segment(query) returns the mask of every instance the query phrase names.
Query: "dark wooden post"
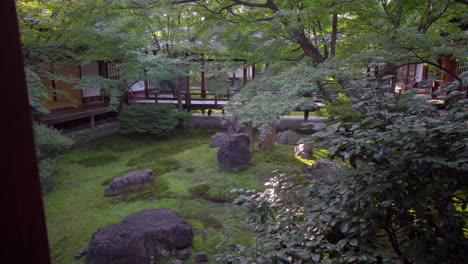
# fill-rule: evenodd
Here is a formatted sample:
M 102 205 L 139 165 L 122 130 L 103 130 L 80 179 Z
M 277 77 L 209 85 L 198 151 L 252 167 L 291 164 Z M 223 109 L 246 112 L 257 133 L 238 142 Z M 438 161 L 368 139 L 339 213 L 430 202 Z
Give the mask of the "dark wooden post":
M 201 98 L 206 98 L 205 80 L 205 72 L 203 72 L 205 71 L 201 72 Z
M 50 260 L 45 220 L 33 133 L 31 115 L 28 99 L 18 26 L 14 0 L 0 1 L 0 34 L 3 39 L 0 51 L 0 78 L 4 87 L 12 87 L 8 91 L 8 96 L 3 96 L 0 105 L 0 115 L 4 128 L 1 133 L 1 150 L 5 155 L 1 162 L 2 174 L 2 191 L 0 192 L 2 208 L 2 226 L 6 227 L 2 233 L 2 239 L 5 243 L 2 247 L 1 263 L 50 263 Z
M 243 72 L 243 86 L 246 86 L 247 82 L 247 69 L 244 65 Z
M 185 100 L 186 110 L 189 111 L 190 111 L 191 107 L 190 108 L 191 104 L 190 85 L 190 78 L 188 75 L 186 78 L 185 76 L 186 95 Z
M 304 121 L 307 121 L 309 116 L 309 110 L 305 110 L 304 113 Z
M 252 66 L 252 79 L 255 79 L 256 75 L 256 67 L 254 63 Z
M 146 81 L 145 79 L 144 84 L 145 98 L 148 99 L 149 97 L 149 86 L 148 88 L 149 84 L 147 79 Z

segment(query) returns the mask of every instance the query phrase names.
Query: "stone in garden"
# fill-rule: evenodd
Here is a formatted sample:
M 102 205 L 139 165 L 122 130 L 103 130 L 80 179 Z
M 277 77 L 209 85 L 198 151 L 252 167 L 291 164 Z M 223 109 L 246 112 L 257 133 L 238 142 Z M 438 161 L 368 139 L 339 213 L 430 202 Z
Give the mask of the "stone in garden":
M 75 256 L 75 258 L 79 259 L 80 258 L 85 257 L 83 256 L 87 255 L 87 250 L 89 249 L 85 248 L 80 248 L 80 249 Z
M 275 124 L 270 124 L 268 128 L 268 129 L 263 130 L 260 132 L 258 144 L 259 148 L 265 149 L 269 149 L 273 147 L 275 143 L 276 135 L 276 129 Z
M 231 117 L 229 120 L 228 125 L 228 129 L 227 133 L 232 134 L 242 133 L 241 132 L 242 128 L 241 124 L 239 120 L 241 118 L 237 117 Z
M 153 173 L 151 169 L 144 169 L 142 170 L 138 170 L 127 173 L 120 177 L 114 178 L 109 185 L 105 189 L 104 195 L 109 196 L 114 196 L 122 194 L 127 192 L 139 190 L 147 186 L 151 186 L 154 182 L 154 178 Z
M 342 167 L 339 163 L 331 161 L 327 159 L 319 158 L 321 159 L 317 159 L 315 163 L 311 165 L 306 164 L 305 167 L 305 172 L 309 174 L 313 177 L 315 178 L 320 177 L 326 177 L 330 179 L 331 180 L 335 179 L 334 178 L 333 174 L 338 170 L 342 168 Z
M 176 259 L 172 261 L 172 264 L 183 264 L 183 261 L 179 259 Z
M 190 251 L 189 249 L 186 249 L 178 251 L 176 258 L 182 260 L 188 259 L 190 256 Z
M 249 145 L 250 152 L 253 152 L 254 148 L 254 138 L 255 130 L 252 126 L 252 122 L 244 123 L 240 123 L 239 119 L 241 118 L 237 117 L 233 117 L 229 120 L 228 129 L 228 134 L 234 134 L 243 133 L 247 134 L 250 140 L 250 147 Z
M 218 132 L 211 136 L 211 141 L 209 146 L 212 147 L 217 147 L 221 146 L 229 135 L 228 133 L 222 132 Z
M 204 252 L 200 252 L 196 254 L 194 261 L 196 263 L 204 263 L 208 262 L 208 258 L 206 253 Z
M 247 134 L 233 134 L 229 136 L 223 144 L 218 150 L 217 154 L 217 158 L 218 164 L 222 170 L 230 172 L 235 172 L 244 170 L 249 167 L 252 155 L 250 151 L 250 140 Z
M 294 149 L 294 154 L 298 156 L 299 156 L 304 159 L 311 159 L 313 155 L 313 150 L 308 145 L 304 144 L 297 144 Z
M 161 257 L 175 256 L 179 250 L 183 250 L 192 246 L 193 234 L 192 226 L 178 213 L 172 210 L 165 208 L 154 208 L 142 210 L 126 217 L 122 222 L 100 228 L 94 232 L 88 249 L 87 260 L 87 264 L 117 264 L 140 263 L 157 263 Z
M 277 138 L 277 142 L 283 144 L 296 145 L 298 140 L 298 134 L 295 132 L 291 130 L 285 130 L 287 131 L 280 132 L 278 133 Z

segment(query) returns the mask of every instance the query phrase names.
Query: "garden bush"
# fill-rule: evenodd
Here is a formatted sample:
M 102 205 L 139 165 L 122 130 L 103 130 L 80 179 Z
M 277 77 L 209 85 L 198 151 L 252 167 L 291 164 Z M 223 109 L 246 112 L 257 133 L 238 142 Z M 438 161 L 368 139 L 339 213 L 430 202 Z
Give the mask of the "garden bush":
M 325 106 L 319 109 L 317 116 L 327 117 L 338 118 L 345 121 L 356 121 L 360 119 L 363 115 L 357 110 L 352 107 L 353 104 L 350 98 L 345 95 L 339 92 L 337 96 L 333 101 L 325 101 Z
M 165 135 L 175 130 L 177 126 L 181 124 L 190 117 L 190 113 L 177 111 L 173 105 L 159 104 L 132 104 L 124 107 L 123 111 L 119 117 L 120 132 L 125 134 L 136 133 L 159 135 Z
M 34 138 L 37 151 L 38 158 L 48 157 L 52 157 L 62 153 L 71 147 L 73 141 L 67 137 L 62 135 L 59 130 L 47 126 L 43 124 L 36 123 L 33 125 L 34 133 Z
M 299 182 L 293 179 L 297 176 L 278 173 L 269 182 L 270 188 L 261 193 L 245 192 L 235 201 L 249 211 L 247 215 L 248 222 L 258 234 L 257 243 L 249 247 L 238 245 L 221 244 L 229 253 L 217 256 L 217 261 L 228 263 L 464 263 L 468 253 L 467 222 L 468 184 L 466 177 L 468 170 L 468 148 L 466 138 L 468 127 L 466 123 L 468 99 L 454 100 L 459 94 L 456 85 L 449 87 L 447 113 L 441 113 L 424 98 L 416 97 L 411 94 L 389 94 L 377 89 L 365 94 L 362 101 L 352 106 L 365 117 L 355 122 L 337 119 L 325 124 L 318 124 L 312 139 L 316 145 L 330 149 L 330 159 L 336 158 L 347 162 L 349 166 L 337 171 L 335 177 L 310 178 Z
M 34 133 L 34 137 L 38 159 L 39 171 L 42 190 L 43 193 L 47 193 L 51 191 L 54 185 L 53 177 L 56 170 L 54 166 L 55 162 L 53 157 L 62 153 L 71 147 L 73 141 L 65 136 L 62 135 L 59 130 L 47 126 L 43 124 L 34 123 L 33 127 Z

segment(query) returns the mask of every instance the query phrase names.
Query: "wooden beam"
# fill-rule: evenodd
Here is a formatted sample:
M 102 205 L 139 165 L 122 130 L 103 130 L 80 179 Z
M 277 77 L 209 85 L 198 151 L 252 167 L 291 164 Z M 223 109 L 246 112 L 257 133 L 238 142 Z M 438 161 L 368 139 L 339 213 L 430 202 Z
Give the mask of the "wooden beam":
M 254 63 L 252 66 L 252 79 L 255 79 L 256 75 L 256 67 Z
M 12 87 L 8 91 L 8 96 L 3 96 L 0 105 L 0 113 L 2 122 L 5 126 L 0 137 L 3 155 L 2 164 L 2 189 L 0 193 L 2 208 L 2 226 L 6 227 L 2 233 L 3 244 L 1 257 L 2 263 L 50 263 L 46 226 L 33 133 L 31 114 L 28 99 L 23 62 L 14 0 L 0 1 L 0 34 L 3 38 L 0 54 L 0 78 L 4 87 Z

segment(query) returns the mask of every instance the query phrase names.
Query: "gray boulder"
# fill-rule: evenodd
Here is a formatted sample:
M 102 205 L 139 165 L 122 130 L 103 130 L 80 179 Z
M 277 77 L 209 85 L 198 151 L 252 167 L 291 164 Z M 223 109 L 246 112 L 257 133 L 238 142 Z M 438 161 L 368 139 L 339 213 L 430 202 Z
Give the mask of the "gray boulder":
M 228 130 L 227 134 L 237 134 L 242 133 L 247 134 L 250 140 L 249 150 L 252 152 L 254 151 L 254 144 L 255 130 L 253 127 L 251 122 L 243 123 L 240 122 L 239 117 L 233 117 L 229 119 Z
M 327 159 L 319 158 L 321 159 L 317 159 L 315 163 L 311 165 L 306 164 L 304 169 L 306 173 L 310 174 L 311 176 L 315 178 L 322 177 L 326 177 L 330 180 L 334 180 L 335 179 L 334 174 L 337 170 L 341 169 L 342 167 L 339 163 L 331 161 Z
M 186 249 L 192 246 L 193 234 L 192 226 L 178 213 L 172 210 L 165 208 L 155 208 L 140 211 L 128 216 L 119 223 L 103 227 L 95 231 L 89 244 L 86 263 L 91 264 L 118 264 L 141 263 L 157 263 L 159 258 L 178 255 L 177 251 Z
M 270 124 L 268 128 L 260 132 L 258 144 L 259 148 L 265 149 L 269 149 L 273 147 L 275 143 L 276 135 L 276 129 L 275 124 Z
M 277 142 L 284 144 L 295 145 L 296 145 L 299 138 L 297 133 L 291 130 L 288 130 L 278 133 L 277 138 Z
M 217 147 L 221 146 L 229 135 L 228 133 L 222 132 L 218 132 L 211 136 L 210 147 Z
M 304 159 L 311 159 L 313 155 L 313 150 L 308 145 L 304 144 L 297 144 L 294 149 L 294 154 L 298 156 L 299 156 Z
M 206 253 L 204 252 L 201 252 L 197 253 L 194 259 L 194 262 L 197 263 L 204 263 L 208 262 L 208 258 Z
M 122 194 L 128 192 L 142 189 L 144 187 L 153 185 L 154 181 L 154 177 L 151 169 L 145 169 L 141 170 L 138 170 L 130 172 L 120 177 L 114 178 L 109 185 L 105 189 L 104 195 L 109 196 L 114 196 Z
M 250 150 L 250 140 L 247 134 L 231 134 L 225 141 L 218 150 L 217 155 L 217 159 L 219 167 L 224 171 L 233 172 L 241 171 L 246 169 L 249 167 L 252 156 Z

